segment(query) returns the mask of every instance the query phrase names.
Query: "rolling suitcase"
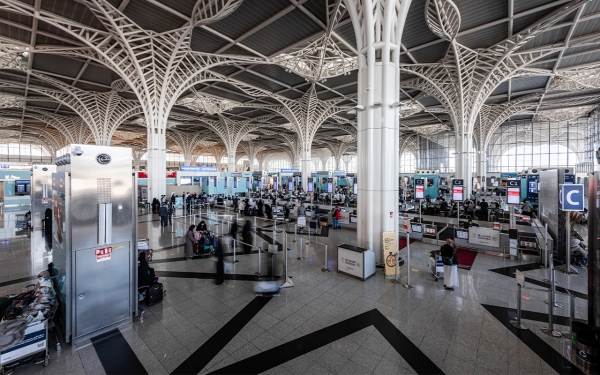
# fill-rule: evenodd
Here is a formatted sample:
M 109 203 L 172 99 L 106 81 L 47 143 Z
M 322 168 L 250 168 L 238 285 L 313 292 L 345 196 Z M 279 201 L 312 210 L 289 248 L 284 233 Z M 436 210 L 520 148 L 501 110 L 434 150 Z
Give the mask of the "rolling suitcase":
M 162 283 L 158 283 L 150 286 L 147 292 L 146 297 L 146 302 L 148 306 L 152 306 L 162 302 L 163 298 L 163 287 Z

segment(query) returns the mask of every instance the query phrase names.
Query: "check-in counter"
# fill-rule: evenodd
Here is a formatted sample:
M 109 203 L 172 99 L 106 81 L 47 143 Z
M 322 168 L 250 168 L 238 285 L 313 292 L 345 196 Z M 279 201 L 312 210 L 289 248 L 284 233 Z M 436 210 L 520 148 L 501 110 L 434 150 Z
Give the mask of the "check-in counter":
M 338 253 L 338 272 L 364 281 L 375 275 L 376 270 L 375 263 L 375 253 L 371 250 L 358 247 L 347 244 L 342 244 L 337 247 Z

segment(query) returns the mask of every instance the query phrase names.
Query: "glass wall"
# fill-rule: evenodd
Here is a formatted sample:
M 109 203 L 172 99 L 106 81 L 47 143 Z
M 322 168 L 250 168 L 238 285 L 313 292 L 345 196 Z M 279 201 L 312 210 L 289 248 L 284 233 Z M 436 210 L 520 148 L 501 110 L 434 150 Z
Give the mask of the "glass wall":
M 521 171 L 529 168 L 576 167 L 580 168 L 586 160 L 586 150 L 591 122 L 587 117 L 567 122 L 531 122 L 523 121 L 511 122 L 499 127 L 493 135 L 487 151 L 488 172 L 496 172 Z
M 405 151 L 400 157 L 400 165 L 399 172 L 402 173 L 415 173 L 415 172 L 417 168 L 417 160 L 413 152 L 409 151 Z
M 418 169 L 433 170 L 439 170 L 440 173 L 450 173 L 455 172 L 455 136 L 453 132 L 446 132 L 433 135 L 419 136 L 418 149 L 418 162 L 417 160 Z
M 46 148 L 38 144 L 25 142 L 23 143 L 14 143 L 0 144 L 0 161 L 19 161 L 35 163 L 51 163 L 54 158 Z

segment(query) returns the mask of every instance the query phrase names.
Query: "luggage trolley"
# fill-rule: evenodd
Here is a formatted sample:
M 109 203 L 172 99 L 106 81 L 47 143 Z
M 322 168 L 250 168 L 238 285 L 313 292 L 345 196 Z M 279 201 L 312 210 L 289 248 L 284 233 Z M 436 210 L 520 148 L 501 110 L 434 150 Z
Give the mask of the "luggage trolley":
M 11 374 L 15 368 L 30 361 L 35 360 L 37 365 L 42 363 L 45 368 L 49 363 L 49 329 L 54 327 L 53 321 L 58 305 L 58 300 L 52 308 L 46 320 L 34 322 L 27 325 L 25 329 L 23 340 L 12 347 L 0 352 L 0 375 Z M 57 349 L 59 349 L 59 345 L 57 340 Z
M 436 282 L 437 282 L 439 278 L 444 278 L 444 271 L 443 262 L 440 250 L 435 250 L 430 252 L 430 256 L 429 261 L 430 270 Z

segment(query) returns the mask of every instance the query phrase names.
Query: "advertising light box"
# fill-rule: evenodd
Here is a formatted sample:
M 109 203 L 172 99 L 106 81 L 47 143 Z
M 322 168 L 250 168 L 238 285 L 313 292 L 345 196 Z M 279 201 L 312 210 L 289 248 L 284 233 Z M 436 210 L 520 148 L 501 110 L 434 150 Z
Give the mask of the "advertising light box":
M 308 183 L 307 189 L 309 189 L 306 191 L 310 192 L 313 192 L 314 190 L 314 185 L 313 178 L 308 178 L 307 184 Z

